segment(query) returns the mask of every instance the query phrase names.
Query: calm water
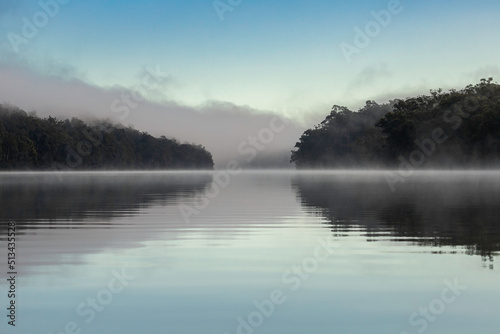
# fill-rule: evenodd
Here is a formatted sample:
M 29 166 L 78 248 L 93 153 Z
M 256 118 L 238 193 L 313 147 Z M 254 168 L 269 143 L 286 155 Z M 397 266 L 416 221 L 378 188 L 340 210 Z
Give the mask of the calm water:
M 391 190 L 383 173 L 337 172 L 333 173 L 246 172 L 225 178 L 207 173 L 108 173 L 48 174 L 0 174 L 0 274 L 1 333 L 190 333 L 263 333 L 364 333 L 498 333 L 500 322 L 498 303 L 500 296 L 498 257 L 500 246 L 500 173 L 421 173 L 408 178 Z M 7 272 L 7 234 L 9 220 L 16 221 L 16 317 L 16 328 L 7 325 L 8 283 L 4 278 Z

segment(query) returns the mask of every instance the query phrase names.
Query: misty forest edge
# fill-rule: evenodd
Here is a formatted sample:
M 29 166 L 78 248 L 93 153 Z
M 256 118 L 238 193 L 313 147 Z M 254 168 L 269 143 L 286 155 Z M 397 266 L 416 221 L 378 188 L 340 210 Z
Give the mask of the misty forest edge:
M 402 100 L 392 100 L 384 104 L 369 101 L 356 113 L 343 106 L 334 105 L 329 115 L 317 127 L 304 131 L 291 154 L 291 161 L 298 169 L 315 168 L 389 168 L 405 166 L 437 168 L 479 168 L 500 166 L 500 86 L 490 78 L 481 80 L 479 84 L 469 85 L 461 90 L 431 90 L 429 95 L 423 95 Z M 214 164 L 211 153 L 200 145 L 179 142 L 165 137 L 155 138 L 148 133 L 115 124 L 108 120 L 86 122 L 77 118 L 62 120 L 54 117 L 40 118 L 33 112 L 29 114 L 19 108 L 8 105 L 0 105 L 0 170 L 126 170 L 213 169 Z
M 112 123 L 108 120 L 103 120 L 87 123 L 77 118 L 62 120 L 50 116 L 44 119 L 40 118 L 34 113 L 29 114 L 17 108 L 5 105 L 0 107 L 0 170 L 54 170 L 58 171 L 79 170 L 144 170 L 167 169 L 213 169 L 214 163 L 211 155 L 203 146 L 185 143 L 180 143 L 174 139 L 169 139 L 164 136 L 156 138 L 147 133 Z
M 313 168 L 399 168 L 439 168 L 446 169 L 465 168 L 470 169 L 491 168 L 500 166 L 500 86 L 490 78 L 481 80 L 479 84 L 469 85 L 463 89 L 444 92 L 440 89 L 436 91 L 431 90 L 430 94 L 399 100 L 395 100 L 380 105 L 373 101 L 367 101 L 365 106 L 356 113 L 345 107 L 335 105 L 325 120 L 315 127 L 304 132 L 291 155 L 291 161 L 298 169 Z

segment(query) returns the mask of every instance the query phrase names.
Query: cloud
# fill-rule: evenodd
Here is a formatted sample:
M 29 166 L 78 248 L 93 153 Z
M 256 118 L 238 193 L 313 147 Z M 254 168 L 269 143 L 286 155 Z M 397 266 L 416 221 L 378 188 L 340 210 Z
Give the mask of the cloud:
M 362 70 L 354 77 L 349 85 L 350 89 L 358 87 L 364 87 L 369 86 L 374 84 L 381 79 L 385 78 L 389 78 L 393 75 L 391 71 L 390 72 L 386 63 L 379 63 L 381 64 L 371 65 L 367 66 Z
M 174 88 L 179 86 L 179 81 L 172 75 L 166 72 L 158 65 L 155 67 L 144 66 L 134 77 L 138 84 L 134 88 L 139 93 L 146 97 L 146 98 L 158 101 L 164 101 L 173 98 L 171 92 Z
M 108 118 L 139 130 L 148 132 L 156 136 L 164 135 L 171 138 L 175 138 L 182 142 L 190 142 L 204 145 L 213 155 L 217 167 L 223 168 L 228 160 L 235 159 L 245 165 L 257 160 L 263 166 L 262 157 L 267 157 L 270 164 L 283 163 L 283 156 L 289 154 L 305 128 L 290 120 L 284 130 L 273 135 L 273 140 L 266 144 L 263 150 L 257 150 L 261 160 L 256 158 L 249 162 L 250 155 L 241 153 L 241 145 L 248 149 L 249 136 L 258 136 L 261 131 L 270 127 L 270 121 L 280 112 L 260 110 L 245 106 L 240 106 L 227 102 L 209 101 L 199 106 L 187 106 L 172 100 L 153 102 L 146 100 L 133 89 L 125 87 L 102 88 L 90 85 L 80 80 L 41 75 L 19 67 L 0 65 L 0 102 L 12 103 L 27 111 L 36 110 L 40 116 L 45 117 L 49 115 L 63 117 L 89 117 Z M 279 158 L 273 159 L 274 152 Z
M 487 79 L 491 77 L 493 77 L 495 81 L 496 81 L 500 80 L 500 67 L 495 65 L 489 65 L 491 66 L 486 66 L 478 68 L 477 70 L 465 73 L 464 76 L 465 80 L 470 83 L 476 83 L 478 82 L 482 79 Z

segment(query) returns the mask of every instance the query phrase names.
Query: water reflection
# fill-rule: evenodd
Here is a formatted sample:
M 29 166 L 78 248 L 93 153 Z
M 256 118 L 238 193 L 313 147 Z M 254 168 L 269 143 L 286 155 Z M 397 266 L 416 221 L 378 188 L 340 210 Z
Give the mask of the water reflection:
M 446 314 L 429 328 L 428 333 L 468 333 L 478 328 L 494 329 L 498 318 L 494 310 L 498 297 L 498 270 L 482 271 L 476 257 L 464 256 L 462 248 L 467 246 L 471 254 L 495 254 L 498 250 L 498 233 L 494 216 L 499 210 L 499 180 L 486 177 L 432 177 L 409 180 L 391 193 L 381 174 L 325 173 L 241 172 L 186 224 L 180 213 L 178 204 L 195 205 L 213 182 L 210 174 L 191 173 L 125 174 L 67 174 L 61 184 L 50 175 L 0 174 L 1 219 L 15 219 L 22 228 L 16 250 L 19 260 L 20 322 L 16 330 L 21 333 L 62 333 L 68 320 L 74 321 L 87 333 L 137 333 L 141 332 L 208 333 L 237 333 L 238 317 L 245 317 L 256 309 L 254 303 L 268 298 L 276 287 L 286 292 L 286 301 L 257 331 L 262 334 L 299 332 L 399 333 L 408 327 L 408 316 L 440 295 L 444 280 L 458 278 L 461 283 L 471 287 L 454 305 L 447 305 Z M 90 323 L 76 313 L 77 306 L 89 297 L 96 298 L 113 276 L 112 271 L 124 268 L 136 278 Z M 289 281 L 283 281 L 283 273 L 294 268 L 304 268 L 294 273 L 294 279 L 305 273 L 305 263 L 313 254 L 319 240 L 330 239 L 331 231 L 336 234 L 334 252 L 314 270 L 308 269 L 299 289 L 291 291 Z M 431 251 L 451 252 L 445 245 L 457 245 L 457 255 L 432 256 Z M 364 242 L 369 241 L 403 241 L 420 245 L 412 248 L 402 242 Z M 0 284 L 1 295 L 6 296 L 7 280 Z M 6 247 L 1 247 L 0 258 L 6 259 Z
M 33 229 L 42 228 L 77 228 L 84 225 L 88 221 L 98 221 L 102 225 L 110 224 L 114 218 L 132 216 L 140 210 L 153 205 L 164 205 L 170 202 L 177 202 L 183 199 L 191 197 L 203 191 L 213 178 L 210 173 L 97 173 L 67 173 L 63 174 L 43 173 L 0 173 L 0 221 L 16 220 L 18 229 L 22 231 L 28 227 Z M 5 238 L 6 224 L 0 224 L 0 239 Z
M 500 251 L 500 223 L 498 219 L 500 212 L 500 179 L 496 173 L 427 173 L 423 172 L 407 179 L 404 183 L 397 183 L 396 191 L 392 192 L 386 181 L 384 174 L 338 174 L 334 173 L 318 174 L 300 174 L 293 178 L 292 183 L 303 206 L 325 218 L 334 233 L 341 234 L 355 227 L 361 227 L 368 241 L 385 240 L 409 242 L 416 245 L 442 247 L 447 246 L 457 246 L 465 248 L 467 254 L 480 255 L 490 259 Z

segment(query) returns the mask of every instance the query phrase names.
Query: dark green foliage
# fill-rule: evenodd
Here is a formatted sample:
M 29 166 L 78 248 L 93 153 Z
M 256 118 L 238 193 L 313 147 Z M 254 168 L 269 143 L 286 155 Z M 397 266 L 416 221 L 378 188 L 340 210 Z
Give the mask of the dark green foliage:
M 91 124 L 76 118 L 69 120 L 61 120 L 51 117 L 43 119 L 13 107 L 0 105 L 0 170 L 26 170 L 30 169 L 43 170 L 58 170 L 143 169 L 213 169 L 213 162 L 211 154 L 202 146 L 190 144 L 181 144 L 174 140 L 164 137 L 156 138 L 146 133 L 112 124 L 108 121 L 103 121 Z
M 344 107 L 335 106 L 323 122 L 314 129 L 305 131 L 296 146 L 297 150 L 292 152 L 291 160 L 299 168 L 358 167 L 378 166 L 389 167 L 397 166 L 402 160 L 411 161 L 411 152 L 420 151 L 413 156 L 422 158 L 414 167 L 426 166 L 431 167 L 465 167 L 496 166 L 500 161 L 500 86 L 491 79 L 482 79 L 478 85 L 470 85 L 460 91 L 452 90 L 444 94 L 441 90 L 431 91 L 430 95 L 393 101 L 382 106 L 370 101 L 358 112 L 353 112 Z
M 372 101 L 367 101 L 366 106 L 358 112 L 353 112 L 345 107 L 334 105 L 331 112 L 321 124 L 312 129 L 305 131 L 296 145 L 297 150 L 292 152 L 291 160 L 298 168 L 319 167 L 344 167 L 369 164 L 380 159 L 379 150 L 385 139 L 381 129 L 374 127 L 378 120 L 390 110 L 390 105 L 379 105 Z

